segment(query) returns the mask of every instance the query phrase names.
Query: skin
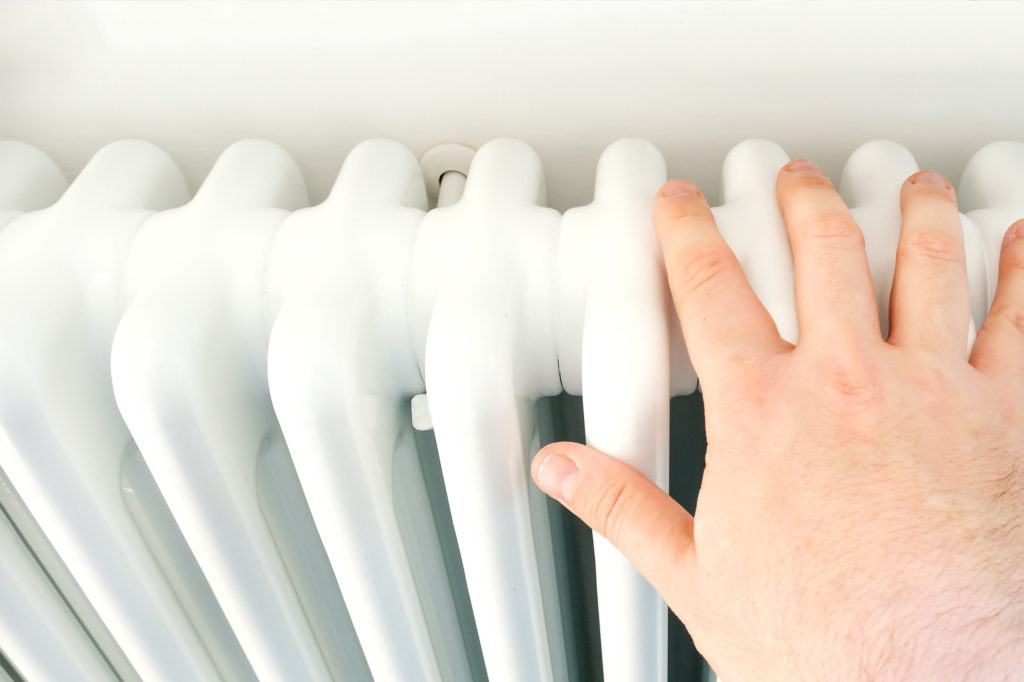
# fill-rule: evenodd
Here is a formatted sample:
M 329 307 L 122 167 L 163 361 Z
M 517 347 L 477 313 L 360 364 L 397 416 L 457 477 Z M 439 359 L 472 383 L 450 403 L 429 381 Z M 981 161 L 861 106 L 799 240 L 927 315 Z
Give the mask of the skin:
M 705 472 L 694 517 L 638 472 L 604 453 L 575 443 L 555 443 L 540 450 L 531 467 L 536 484 L 618 547 L 655 588 L 690 631 L 698 648 L 723 680 L 1024 680 L 1024 219 L 1011 226 L 1004 239 L 996 297 L 969 357 L 966 348 L 970 312 L 963 241 L 954 189 L 942 176 L 925 170 L 910 176 L 901 188 L 902 223 L 891 302 L 891 335 L 881 338 L 862 233 L 827 177 L 807 160 L 796 160 L 778 174 L 777 193 L 793 250 L 799 341 L 795 347 L 782 339 L 720 234 L 704 196 L 692 184 L 677 180 L 664 185 L 653 203 L 654 219 L 685 340 L 703 389 L 708 443 Z

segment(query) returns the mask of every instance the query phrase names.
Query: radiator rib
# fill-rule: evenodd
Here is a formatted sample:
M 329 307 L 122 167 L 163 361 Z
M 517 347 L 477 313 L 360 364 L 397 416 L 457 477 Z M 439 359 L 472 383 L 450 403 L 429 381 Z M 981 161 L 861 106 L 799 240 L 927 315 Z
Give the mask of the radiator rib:
M 72 669 L 92 679 L 149 679 L 571 681 L 584 676 L 563 537 L 549 503 L 529 480 L 529 459 L 551 436 L 551 395 L 582 395 L 587 440 L 668 488 L 670 399 L 698 389 L 665 285 L 664 265 L 651 224 L 650 203 L 667 176 L 665 159 L 651 143 L 633 139 L 612 144 L 598 162 L 593 203 L 560 213 L 546 206 L 541 159 L 523 142 L 499 138 L 478 149 L 465 177 L 456 172 L 441 187 L 441 207 L 430 210 L 420 164 L 397 142 L 370 139 L 351 151 L 326 202 L 309 207 L 305 181 L 287 152 L 268 141 L 246 140 L 227 148 L 193 198 L 172 159 L 148 142 L 120 141 L 102 148 L 68 187 L 53 161 L 27 144 L 0 141 L 0 467 L 30 515 L 96 615 L 76 619 L 28 534 L 0 514 L 0 648 L 16 670 L 33 679 L 59 679 Z M 775 198 L 775 173 L 790 157 L 775 142 L 748 139 L 725 157 L 716 221 L 784 338 L 797 340 L 790 246 Z M 667 607 L 612 546 L 594 537 L 603 678 L 657 682 L 667 676 Z M 998 141 L 975 154 L 959 181 L 972 317 L 965 354 L 991 303 L 1003 230 L 1024 214 L 1024 144 Z M 918 165 L 908 150 L 891 141 L 872 141 L 852 153 L 838 187 L 863 229 L 883 333 L 886 329 L 899 222 L 899 185 Z

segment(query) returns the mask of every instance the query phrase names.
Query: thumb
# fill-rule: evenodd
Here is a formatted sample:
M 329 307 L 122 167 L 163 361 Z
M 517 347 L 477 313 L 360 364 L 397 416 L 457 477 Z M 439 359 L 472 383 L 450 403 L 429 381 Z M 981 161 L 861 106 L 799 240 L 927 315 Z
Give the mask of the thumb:
M 570 442 L 550 444 L 539 451 L 532 463 L 531 474 L 539 488 L 556 499 L 595 531 L 609 540 L 672 606 L 681 604 L 679 597 L 689 592 L 683 588 L 694 573 L 693 517 L 666 493 L 634 468 L 593 448 Z

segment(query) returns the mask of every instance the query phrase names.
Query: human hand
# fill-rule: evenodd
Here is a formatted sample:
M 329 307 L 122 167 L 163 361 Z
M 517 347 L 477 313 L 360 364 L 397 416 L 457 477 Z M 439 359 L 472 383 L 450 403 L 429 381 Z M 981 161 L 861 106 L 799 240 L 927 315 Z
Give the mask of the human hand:
M 1011 225 L 1004 240 L 996 297 L 969 359 L 966 353 L 970 311 L 962 232 L 953 188 L 937 173 L 917 172 L 901 188 L 903 218 L 891 302 L 889 339 L 881 336 L 862 234 L 826 175 L 803 159 L 786 165 L 778 175 L 777 192 L 793 252 L 799 340 L 795 347 L 782 339 L 717 229 L 708 204 L 694 185 L 678 181 L 665 184 L 654 203 L 654 217 L 681 326 L 704 396 L 708 447 L 704 477 L 693 517 L 641 474 L 610 456 L 575 443 L 555 443 L 539 451 L 531 467 L 536 484 L 616 545 L 661 594 L 687 627 L 708 663 L 728 682 L 777 679 L 848 680 L 1021 679 L 1024 675 L 1024 220 Z

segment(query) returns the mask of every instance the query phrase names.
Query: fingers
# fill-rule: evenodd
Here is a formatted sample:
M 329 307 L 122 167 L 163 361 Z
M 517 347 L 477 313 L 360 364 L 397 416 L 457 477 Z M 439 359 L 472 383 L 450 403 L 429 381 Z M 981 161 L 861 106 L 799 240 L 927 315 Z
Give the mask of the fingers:
M 801 341 L 816 339 L 828 344 L 852 339 L 864 342 L 882 341 L 877 310 L 862 233 L 845 204 L 827 177 L 818 167 L 806 160 L 796 160 L 783 167 L 777 179 L 777 197 L 787 228 L 793 253 L 795 300 Z
M 966 355 L 970 308 L 963 234 L 954 189 L 941 175 L 930 171 L 921 171 L 909 177 L 902 186 L 901 195 L 902 224 L 898 244 L 892 293 L 890 299 L 890 343 L 897 346 L 927 349 L 939 354 L 963 359 Z
M 790 346 L 780 338 L 773 321 L 749 285 L 738 261 L 718 231 L 711 210 L 700 191 L 689 182 L 673 181 L 662 187 L 654 202 L 654 222 L 664 256 L 669 283 L 693 366 L 702 382 L 706 383 L 717 367 L 735 367 L 739 364 L 757 362 L 769 356 L 788 350 Z
M 999 276 L 994 299 L 990 310 L 978 335 L 970 362 L 979 370 L 994 374 L 1016 374 L 1012 380 L 1020 382 L 1019 371 L 1024 368 L 1024 220 L 1019 220 L 1011 226 L 1004 237 L 999 262 Z
M 679 588 L 691 581 L 694 557 L 692 516 L 657 486 L 633 468 L 595 449 L 575 443 L 554 443 L 542 449 L 533 460 L 532 476 L 539 488 L 559 501 L 595 531 L 608 538 L 669 603 L 679 604 L 686 591 Z

